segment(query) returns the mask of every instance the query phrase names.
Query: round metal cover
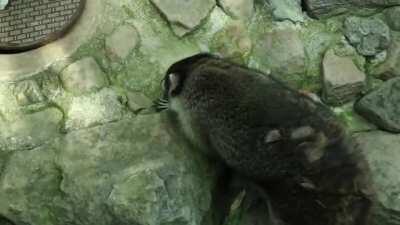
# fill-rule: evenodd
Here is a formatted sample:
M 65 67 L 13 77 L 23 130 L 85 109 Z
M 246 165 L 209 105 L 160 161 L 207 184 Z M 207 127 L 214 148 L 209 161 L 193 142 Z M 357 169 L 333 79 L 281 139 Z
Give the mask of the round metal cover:
M 84 7 L 85 0 L 10 0 L 8 5 L 4 10 L 0 10 L 0 53 L 15 53 L 30 50 L 41 46 L 55 40 L 65 34 L 79 17 Z

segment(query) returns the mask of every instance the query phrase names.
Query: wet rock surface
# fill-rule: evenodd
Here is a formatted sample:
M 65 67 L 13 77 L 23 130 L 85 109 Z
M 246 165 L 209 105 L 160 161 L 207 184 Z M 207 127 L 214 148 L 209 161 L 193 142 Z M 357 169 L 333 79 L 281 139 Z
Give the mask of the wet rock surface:
M 375 124 L 382 129 L 393 132 L 400 133 L 400 109 L 399 105 L 400 99 L 400 78 L 395 78 L 386 82 L 377 90 L 367 95 L 357 102 L 355 106 L 356 111 Z

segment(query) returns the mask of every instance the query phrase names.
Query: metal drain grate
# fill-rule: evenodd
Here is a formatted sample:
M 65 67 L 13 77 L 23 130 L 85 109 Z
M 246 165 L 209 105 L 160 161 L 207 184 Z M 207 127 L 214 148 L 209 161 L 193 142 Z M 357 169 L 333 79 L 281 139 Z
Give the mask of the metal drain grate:
M 0 10 L 0 53 L 13 53 L 30 50 L 41 46 L 55 40 L 64 34 L 78 18 L 84 7 L 84 0 L 11 0 L 9 4 L 5 10 Z

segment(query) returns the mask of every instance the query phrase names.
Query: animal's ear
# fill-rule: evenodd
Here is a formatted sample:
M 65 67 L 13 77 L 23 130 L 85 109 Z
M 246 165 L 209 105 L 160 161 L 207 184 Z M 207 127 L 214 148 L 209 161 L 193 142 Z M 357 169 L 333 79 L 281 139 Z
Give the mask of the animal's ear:
M 168 91 L 170 95 L 174 93 L 178 87 L 180 82 L 180 78 L 178 74 L 174 73 L 168 74 L 168 78 L 167 76 L 168 82 Z

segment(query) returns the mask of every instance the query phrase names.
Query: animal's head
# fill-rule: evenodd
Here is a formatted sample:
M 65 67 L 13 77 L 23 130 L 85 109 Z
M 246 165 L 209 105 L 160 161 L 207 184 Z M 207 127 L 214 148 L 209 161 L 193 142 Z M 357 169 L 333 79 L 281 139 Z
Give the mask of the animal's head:
M 162 86 L 164 90 L 162 97 L 155 101 L 154 103 L 155 110 L 158 112 L 165 110 L 169 108 L 173 100 L 182 94 L 182 91 L 184 91 L 185 83 L 190 77 L 194 69 L 203 63 L 208 60 L 218 59 L 218 57 L 214 55 L 207 53 L 200 53 L 187 58 L 181 60 L 177 62 L 170 66 L 165 75 L 162 81 Z

